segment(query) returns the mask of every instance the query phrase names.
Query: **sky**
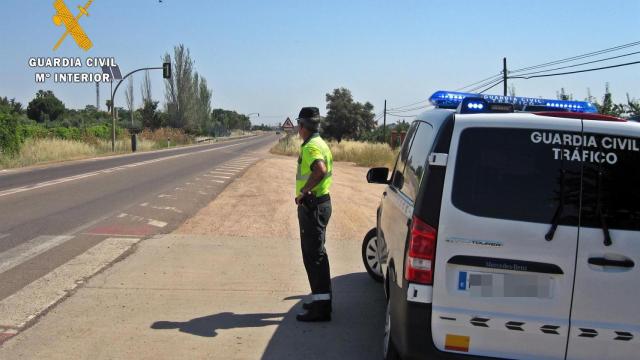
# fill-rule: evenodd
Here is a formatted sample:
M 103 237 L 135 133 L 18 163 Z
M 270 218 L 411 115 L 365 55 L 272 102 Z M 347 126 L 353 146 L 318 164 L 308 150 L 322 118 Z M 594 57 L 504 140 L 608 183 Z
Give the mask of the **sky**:
M 213 93 L 212 107 L 261 114 L 252 118 L 253 123 L 278 124 L 288 117 L 294 118 L 302 106 L 316 106 L 326 113 L 326 94 L 339 87 L 350 89 L 356 101 L 373 103 L 376 113 L 381 113 L 386 98 L 389 109 L 426 100 L 437 89 L 453 90 L 499 73 L 502 69 L 502 58 L 506 56 L 508 69 L 517 69 L 634 42 L 640 41 L 640 0 L 525 1 L 331 0 L 210 1 L 167 0 L 94 0 L 89 9 L 89 16 L 78 21 L 95 45 L 88 52 L 82 51 L 69 36 L 55 53 L 52 47 L 66 30 L 53 24 L 53 0 L 4 0 L 0 25 L 0 95 L 16 99 L 26 105 L 40 89 L 51 90 L 70 108 L 81 108 L 96 103 L 95 84 L 37 84 L 34 79 L 37 70 L 27 66 L 30 57 L 114 57 L 124 73 L 142 67 L 161 66 L 162 56 L 181 43 L 189 48 L 197 71 L 206 78 Z M 586 98 L 588 89 L 600 99 L 608 82 L 615 101 L 624 102 L 627 94 L 640 100 L 640 69 L 639 65 L 565 76 L 509 81 L 519 96 L 554 98 L 561 87 L 578 99 Z M 164 104 L 164 85 L 161 72 L 152 72 L 153 97 Z M 640 53 L 593 66 L 607 65 L 640 60 Z M 64 0 L 75 15 L 83 0 Z M 140 103 L 140 74 L 134 78 L 136 103 Z M 605 55 L 611 56 L 640 51 L 640 45 Z M 102 109 L 110 90 L 107 84 L 101 86 Z M 116 106 L 124 106 L 124 87 L 116 95 Z M 486 93 L 501 94 L 500 85 Z

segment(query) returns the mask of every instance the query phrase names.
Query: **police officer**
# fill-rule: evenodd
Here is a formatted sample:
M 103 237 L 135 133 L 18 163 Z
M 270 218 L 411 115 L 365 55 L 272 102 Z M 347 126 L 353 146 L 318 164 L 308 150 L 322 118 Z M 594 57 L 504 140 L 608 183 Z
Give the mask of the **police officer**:
M 296 316 L 297 321 L 313 322 L 318 321 L 330 321 L 331 317 L 332 303 L 329 261 L 325 246 L 325 233 L 331 214 L 331 204 L 329 191 L 332 181 L 333 158 L 329 148 L 323 139 L 318 134 L 320 122 L 319 110 L 315 107 L 305 107 L 300 110 L 298 120 L 298 132 L 304 142 L 301 146 L 298 161 L 296 180 L 296 196 L 295 201 L 298 206 L 298 216 L 300 231 L 303 260 L 312 292 L 312 302 L 303 304 L 306 311 Z

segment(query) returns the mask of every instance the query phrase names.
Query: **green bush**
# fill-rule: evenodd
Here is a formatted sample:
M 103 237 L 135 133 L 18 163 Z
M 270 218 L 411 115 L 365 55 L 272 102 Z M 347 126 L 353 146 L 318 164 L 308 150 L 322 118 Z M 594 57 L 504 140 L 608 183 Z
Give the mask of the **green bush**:
M 86 128 L 85 131 L 87 135 L 101 139 L 110 139 L 111 137 L 111 127 L 105 124 L 100 124 L 102 125 L 96 125 L 89 127 Z
M 15 114 L 11 114 L 0 112 L 0 150 L 4 153 L 10 156 L 16 155 L 20 150 L 20 148 L 24 140 L 19 129 L 19 125 L 18 116 Z
M 79 128 L 71 127 L 56 127 L 52 129 L 52 135 L 56 138 L 62 139 L 65 140 L 80 140 L 81 138 L 81 133 Z
M 32 138 L 38 139 L 47 137 L 49 133 L 48 129 L 40 125 L 34 124 L 24 124 L 19 127 L 21 134 L 22 138 L 26 140 Z

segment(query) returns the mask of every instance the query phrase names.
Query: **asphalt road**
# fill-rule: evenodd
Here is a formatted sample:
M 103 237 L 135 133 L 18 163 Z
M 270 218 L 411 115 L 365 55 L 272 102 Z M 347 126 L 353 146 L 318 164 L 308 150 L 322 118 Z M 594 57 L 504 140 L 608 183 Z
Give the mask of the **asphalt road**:
M 15 171 L 0 172 L 0 300 L 4 299 L 52 270 L 110 237 L 129 237 L 146 238 L 171 231 L 218 195 L 228 183 L 259 159 L 264 150 L 276 141 L 276 135 L 270 134 L 209 145 L 203 145 L 130 155 L 88 160 Z

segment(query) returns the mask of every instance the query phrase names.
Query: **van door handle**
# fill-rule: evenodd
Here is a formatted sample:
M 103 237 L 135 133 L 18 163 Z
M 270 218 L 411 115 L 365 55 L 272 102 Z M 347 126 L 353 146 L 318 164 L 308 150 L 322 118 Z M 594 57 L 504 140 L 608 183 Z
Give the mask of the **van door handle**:
M 607 266 L 627 268 L 633 268 L 635 264 L 632 260 L 628 259 L 622 260 L 613 260 L 602 257 L 592 257 L 588 259 L 588 263 L 592 265 L 603 266 Z

